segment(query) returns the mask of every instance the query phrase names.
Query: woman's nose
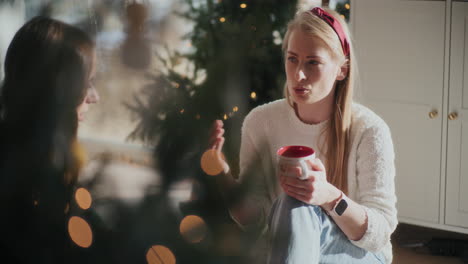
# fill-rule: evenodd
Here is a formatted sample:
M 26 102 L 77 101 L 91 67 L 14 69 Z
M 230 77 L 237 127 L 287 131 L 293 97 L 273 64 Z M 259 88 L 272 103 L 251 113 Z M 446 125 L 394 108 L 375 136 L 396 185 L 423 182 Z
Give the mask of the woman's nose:
M 306 76 L 303 70 L 301 69 L 299 69 L 296 75 L 298 81 L 302 81 L 306 79 Z
M 99 102 L 100 98 L 100 97 L 97 91 L 94 87 L 89 87 L 87 93 L 87 98 L 86 100 L 88 104 L 94 104 Z

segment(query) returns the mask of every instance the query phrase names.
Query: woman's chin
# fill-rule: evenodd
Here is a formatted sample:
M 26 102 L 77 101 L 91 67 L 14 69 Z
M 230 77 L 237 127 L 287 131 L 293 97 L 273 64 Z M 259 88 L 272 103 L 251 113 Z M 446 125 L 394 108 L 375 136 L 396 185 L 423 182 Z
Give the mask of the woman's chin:
M 310 104 L 314 103 L 313 97 L 312 99 L 309 95 L 294 95 L 293 97 L 293 101 L 297 104 Z

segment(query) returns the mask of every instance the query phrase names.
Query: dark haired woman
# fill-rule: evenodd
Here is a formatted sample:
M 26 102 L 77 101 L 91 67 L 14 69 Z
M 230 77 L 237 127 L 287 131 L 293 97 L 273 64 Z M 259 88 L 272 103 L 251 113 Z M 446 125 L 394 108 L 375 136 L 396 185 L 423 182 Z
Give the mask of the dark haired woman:
M 95 45 L 87 34 L 75 27 L 53 19 L 42 17 L 37 17 L 24 24 L 15 35 L 7 51 L 5 62 L 5 76 L 0 92 L 0 207 L 1 212 L 0 223 L 3 230 L 0 241 L 0 249 L 15 263 L 71 263 L 65 256 L 72 245 L 66 233 L 66 219 L 73 188 L 76 182 L 83 158 L 77 139 L 78 122 L 83 120 L 89 104 L 98 102 L 99 97 L 92 83 L 95 70 Z

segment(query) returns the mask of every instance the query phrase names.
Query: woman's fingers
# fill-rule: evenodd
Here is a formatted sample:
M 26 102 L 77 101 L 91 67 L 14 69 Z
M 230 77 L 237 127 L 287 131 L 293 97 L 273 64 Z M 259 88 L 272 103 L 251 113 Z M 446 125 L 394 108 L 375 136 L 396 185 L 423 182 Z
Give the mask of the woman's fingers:
M 312 170 L 315 171 L 321 171 L 325 172 L 325 167 L 321 160 L 317 158 L 311 160 L 307 160 L 307 162 Z
M 221 152 L 225 141 L 225 138 L 223 137 L 219 138 L 218 139 L 216 142 L 215 149 L 220 152 Z
M 221 128 L 214 131 L 213 132 L 210 136 L 209 140 L 209 144 L 210 148 L 217 148 L 217 144 L 222 138 L 224 141 L 224 136 L 223 138 L 224 132 L 225 132 L 223 128 Z
M 280 179 L 281 183 L 285 185 L 286 186 L 299 190 L 299 189 L 306 190 L 306 191 L 311 189 L 312 184 L 313 180 L 301 180 L 294 177 L 284 176 L 283 175 Z
M 308 203 L 308 198 L 306 194 L 302 194 L 301 192 L 294 192 L 293 190 L 286 188 L 284 190 L 286 194 L 294 198 L 303 202 Z
M 209 142 L 209 148 L 221 150 L 224 143 L 224 138 L 223 136 L 225 131 L 223 127 L 224 123 L 220 120 L 215 120 L 213 124 L 210 133 Z

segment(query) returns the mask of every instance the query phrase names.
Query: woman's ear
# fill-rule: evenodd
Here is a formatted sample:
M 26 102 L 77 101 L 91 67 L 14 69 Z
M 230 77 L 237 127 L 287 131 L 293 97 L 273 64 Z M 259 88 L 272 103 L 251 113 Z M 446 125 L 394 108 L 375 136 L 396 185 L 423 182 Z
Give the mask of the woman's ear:
M 340 67 L 339 72 L 338 72 L 336 80 L 341 81 L 345 79 L 348 75 L 349 71 L 349 61 L 347 58 Z

